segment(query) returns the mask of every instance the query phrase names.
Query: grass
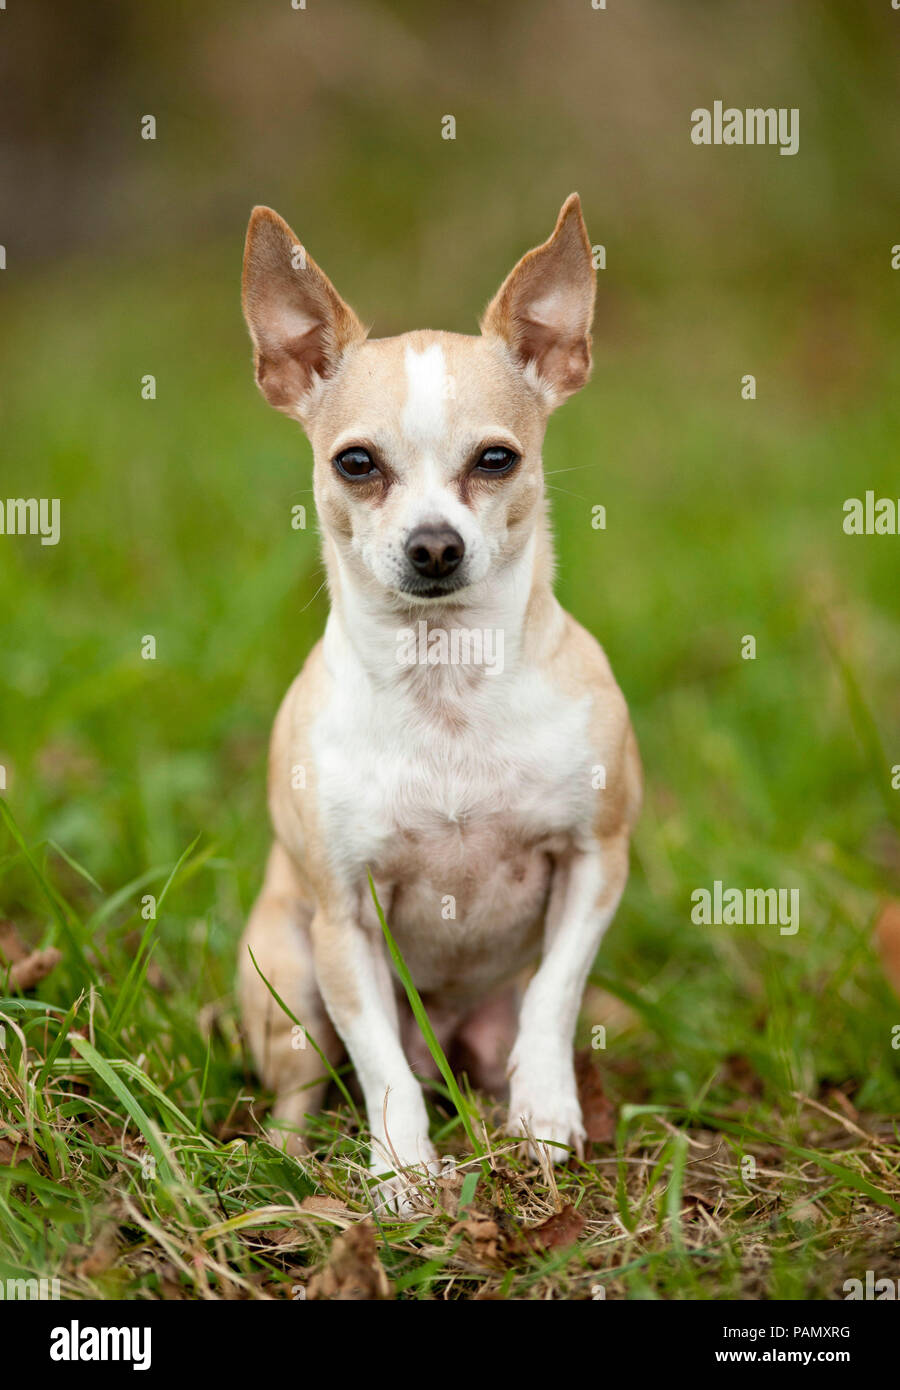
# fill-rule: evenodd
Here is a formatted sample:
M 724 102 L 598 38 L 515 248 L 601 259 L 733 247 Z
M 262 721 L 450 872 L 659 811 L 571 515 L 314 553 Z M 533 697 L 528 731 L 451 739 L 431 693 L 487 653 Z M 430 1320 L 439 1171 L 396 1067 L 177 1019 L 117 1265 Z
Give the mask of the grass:
M 896 497 L 897 328 L 875 294 L 853 311 L 867 370 L 840 392 L 823 342 L 804 347 L 804 297 L 784 284 L 715 307 L 649 289 L 628 306 L 628 342 L 615 350 L 599 336 L 596 380 L 551 423 L 545 457 L 558 541 L 560 598 L 603 640 L 632 707 L 648 779 L 627 897 L 599 955 L 580 1027 L 580 1048 L 604 1025 L 607 1048 L 593 1052 L 616 1123 L 584 1158 L 552 1171 L 526 1161 L 503 1133 L 503 1110 L 461 1088 L 480 1156 L 444 1082 L 428 1090 L 436 1144 L 460 1163 L 416 1221 L 384 1224 L 370 1218 L 365 1133 L 337 1087 L 302 1160 L 286 1159 L 262 1137 L 267 1103 L 242 1046 L 232 992 L 236 941 L 261 876 L 268 835 L 264 802 L 265 744 L 278 701 L 325 620 L 306 451 L 298 432 L 255 401 L 235 301 L 233 257 L 215 251 L 197 264 L 81 267 L 9 292 L 0 371 L 18 387 L 1 409 L 9 460 L 3 494 L 61 497 L 61 545 L 3 539 L 0 760 L 8 776 L 0 832 L 0 908 L 30 947 L 58 946 L 61 961 L 26 997 L 0 979 L 0 1277 L 57 1276 L 66 1298 L 322 1297 L 351 1257 L 361 1290 L 401 1298 L 836 1298 L 845 1278 L 895 1270 L 900 1249 L 900 1055 L 891 1044 L 900 1013 L 871 942 L 879 901 L 898 894 L 897 724 L 900 657 L 895 537 L 847 538 L 841 531 L 842 500 L 870 489 Z M 689 894 L 717 878 L 731 885 L 799 887 L 801 931 L 692 924 Z M 35 322 L 57 326 L 40 353 L 22 351 Z M 739 399 L 749 357 L 761 383 L 755 403 Z M 158 399 L 141 400 L 139 379 L 155 371 Z M 307 505 L 310 527 L 291 530 L 291 506 Z M 591 529 L 593 504 L 607 506 L 607 530 Z M 744 635 L 756 636 L 756 660 L 740 659 Z M 156 659 L 141 658 L 145 636 L 156 637 Z M 818 375 L 810 388 L 805 353 L 815 353 Z

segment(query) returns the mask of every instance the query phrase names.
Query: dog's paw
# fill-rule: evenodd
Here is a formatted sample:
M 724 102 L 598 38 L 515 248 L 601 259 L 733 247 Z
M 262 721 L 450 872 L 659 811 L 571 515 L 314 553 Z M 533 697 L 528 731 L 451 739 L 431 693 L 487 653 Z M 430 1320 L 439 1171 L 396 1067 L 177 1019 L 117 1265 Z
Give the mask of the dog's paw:
M 553 1163 L 566 1162 L 573 1147 L 578 1157 L 583 1154 L 585 1134 L 580 1105 L 574 1090 L 566 1086 L 514 1087 L 511 1093 L 507 1130 L 513 1136 L 526 1138 L 529 1157 L 539 1162 L 543 1153 Z
M 376 1214 L 382 1217 L 394 1216 L 400 1219 L 409 1219 L 422 1212 L 433 1208 L 437 1192 L 435 1180 L 448 1174 L 455 1166 L 452 1158 L 441 1158 L 432 1150 L 433 1156 L 424 1161 L 401 1165 L 386 1174 L 386 1164 L 372 1160 L 371 1172 L 377 1180 L 371 1191 Z

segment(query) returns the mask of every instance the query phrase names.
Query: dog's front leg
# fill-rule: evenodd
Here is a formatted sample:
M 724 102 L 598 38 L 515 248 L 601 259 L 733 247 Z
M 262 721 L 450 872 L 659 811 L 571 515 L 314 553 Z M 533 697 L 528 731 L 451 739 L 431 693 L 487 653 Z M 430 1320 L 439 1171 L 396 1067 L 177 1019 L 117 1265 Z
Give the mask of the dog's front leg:
M 382 935 L 358 923 L 350 909 L 339 914 L 316 912 L 311 927 L 316 976 L 327 1010 L 344 1043 L 362 1087 L 372 1139 L 370 1166 L 374 1174 L 395 1173 L 379 1186 L 380 1197 L 401 1214 L 414 1209 L 415 1184 L 441 1167 L 428 1134 L 428 1119 L 422 1091 L 410 1069 L 401 1044 L 397 1008 Z M 404 1175 L 400 1169 L 419 1169 Z
M 580 1155 L 585 1136 L 575 1078 L 573 1050 L 575 1029 L 585 982 L 603 935 L 615 913 L 625 885 L 628 869 L 628 837 L 623 832 L 575 853 L 557 865 L 547 914 L 542 961 L 525 993 L 520 1013 L 518 1034 L 510 1059 L 510 1132 L 529 1135 L 543 1143 L 550 1158 L 557 1162 L 566 1157 L 566 1146 L 573 1145 Z

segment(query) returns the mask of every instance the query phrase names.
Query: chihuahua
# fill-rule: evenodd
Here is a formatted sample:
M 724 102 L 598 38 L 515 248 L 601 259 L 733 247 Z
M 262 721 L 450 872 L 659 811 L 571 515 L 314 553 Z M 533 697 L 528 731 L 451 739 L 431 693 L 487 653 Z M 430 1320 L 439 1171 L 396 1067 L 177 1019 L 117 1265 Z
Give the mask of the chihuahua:
M 424 330 L 374 341 L 284 221 L 266 206 L 252 212 L 243 261 L 243 306 L 254 349 L 256 381 L 269 404 L 302 424 L 312 444 L 314 492 L 331 602 L 326 629 L 281 704 L 270 745 L 269 802 L 275 837 L 263 884 L 240 945 L 239 992 L 245 1030 L 262 1080 L 276 1095 L 273 1120 L 291 1151 L 300 1151 L 305 1120 L 322 1105 L 328 1081 L 320 1052 L 332 1066 L 348 1055 L 364 1096 L 380 1201 L 395 1212 L 413 1210 L 418 1187 L 440 1170 L 419 1079 L 433 1074 L 432 1059 L 391 968 L 368 876 L 440 1042 L 477 1085 L 509 1096 L 509 1129 L 543 1162 L 582 1152 L 584 1131 L 574 1072 L 574 1034 L 586 977 L 627 882 L 629 839 L 642 800 L 640 760 L 626 705 L 601 646 L 559 605 L 552 591 L 553 559 L 540 451 L 549 412 L 588 380 L 595 285 L 592 252 L 576 194 L 564 203 L 551 238 L 521 258 L 486 309 L 479 337 Z

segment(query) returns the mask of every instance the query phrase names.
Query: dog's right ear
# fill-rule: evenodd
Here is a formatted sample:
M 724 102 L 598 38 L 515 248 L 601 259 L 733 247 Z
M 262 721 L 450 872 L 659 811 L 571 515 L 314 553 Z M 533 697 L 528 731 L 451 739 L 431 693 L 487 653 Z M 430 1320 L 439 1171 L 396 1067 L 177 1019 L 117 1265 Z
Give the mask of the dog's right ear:
M 269 207 L 254 207 L 248 228 L 243 263 L 242 304 L 255 352 L 255 374 L 258 385 L 271 406 L 302 421 L 313 388 L 321 380 L 332 375 L 349 343 L 365 339 L 366 330 L 301 244 L 285 221 Z

